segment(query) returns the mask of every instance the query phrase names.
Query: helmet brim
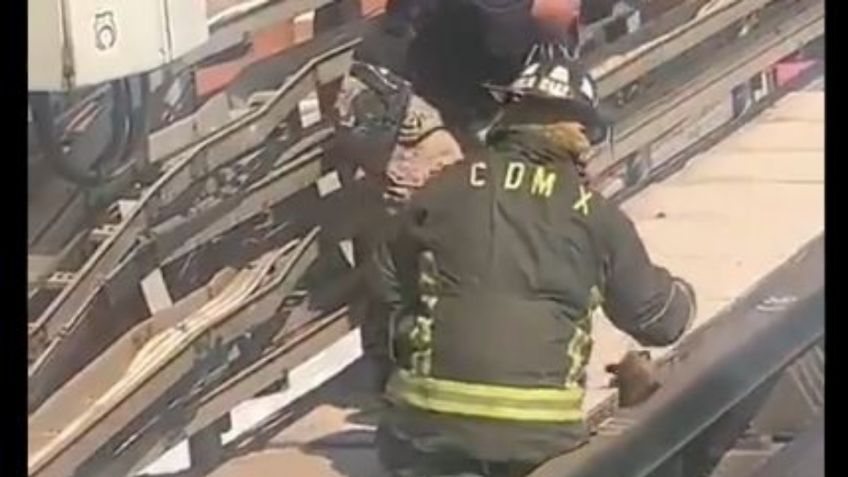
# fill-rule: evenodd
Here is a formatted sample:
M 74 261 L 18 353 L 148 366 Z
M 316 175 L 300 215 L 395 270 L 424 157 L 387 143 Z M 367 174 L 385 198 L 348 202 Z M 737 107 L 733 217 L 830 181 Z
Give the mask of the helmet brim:
M 572 121 L 580 123 L 585 127 L 587 136 L 593 146 L 607 139 L 611 121 L 596 108 L 582 101 L 531 94 L 525 94 L 518 101 L 504 105 L 502 120 L 508 123 L 550 123 L 562 121 Z

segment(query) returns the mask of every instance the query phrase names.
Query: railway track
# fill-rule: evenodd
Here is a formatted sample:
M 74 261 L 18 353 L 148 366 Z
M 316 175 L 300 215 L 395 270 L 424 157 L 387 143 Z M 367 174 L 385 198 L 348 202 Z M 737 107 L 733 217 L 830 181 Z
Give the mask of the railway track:
M 212 425 L 241 400 L 261 391 L 296 363 L 353 328 L 356 322 L 347 312 L 345 297 L 356 287 L 357 273 L 346 273 L 331 284 L 334 306 L 311 307 L 310 299 L 291 306 L 294 285 L 317 254 L 316 242 L 336 243 L 339 237 L 355 236 L 356 225 L 337 225 L 351 210 L 337 207 L 363 197 L 357 188 L 358 181 L 338 184 L 343 173 L 326 171 L 341 161 L 324 154 L 333 129 L 324 122 L 288 134 L 282 125 L 309 92 L 342 76 L 357 40 L 352 40 L 309 61 L 253 110 L 162 163 L 159 176 L 147 187 L 122 200 L 132 203 L 118 223 L 95 228 L 99 245 L 31 326 L 30 427 L 38 437 L 30 443 L 30 476 L 73 475 L 74 469 L 84 469 L 83 475 L 121 475 L 152 459 L 166 448 L 176 429 L 190 436 Z M 671 35 L 693 43 L 677 50 L 658 40 L 617 63 L 621 69 L 631 68 L 631 81 L 653 73 L 660 78 L 669 71 L 687 71 L 646 89 L 634 102 L 618 109 L 615 153 L 598 159 L 592 172 L 598 186 L 610 189 L 628 165 L 625 159 L 644 149 L 673 126 L 729 92 L 735 86 L 823 33 L 823 1 L 775 2 L 764 10 L 758 31 L 739 42 L 728 43 L 727 37 L 750 12 L 751 1 L 734 1 L 683 26 Z M 220 301 L 234 290 L 211 298 L 223 323 L 236 323 L 229 331 L 212 333 L 220 338 L 219 349 L 233 349 L 233 343 L 271 322 L 261 343 L 240 347 L 245 357 L 237 365 L 218 355 L 218 378 L 200 371 L 203 354 L 186 345 L 195 338 L 162 325 L 157 329 L 154 323 L 173 323 L 182 316 L 207 316 L 206 324 L 218 323 L 203 304 L 216 284 L 202 285 L 217 272 L 211 267 L 172 303 L 135 328 L 128 326 L 114 333 L 117 340 L 96 361 L 79 360 L 82 348 L 94 348 L 91 359 L 111 342 L 96 335 L 110 315 L 96 312 L 123 302 L 144 278 L 186 265 L 199 250 L 214 257 L 215 243 L 253 240 L 273 236 L 264 247 L 249 247 L 234 263 L 247 264 L 255 280 L 267 264 L 261 259 L 275 243 L 282 251 L 294 248 L 313 258 L 288 262 L 290 283 L 273 282 L 274 297 L 264 306 L 260 293 L 245 292 L 226 305 L 253 310 L 249 319 L 241 315 L 225 319 L 229 311 Z M 139 342 L 170 336 L 173 341 L 153 356 L 140 375 L 119 370 L 101 371 L 109 356 L 138 360 Z M 311 228 L 309 221 L 282 216 L 288 203 L 314 204 L 324 203 L 323 224 L 340 229 L 319 240 L 318 228 Z M 717 65 L 703 66 L 707 52 L 698 51 L 697 35 L 706 35 L 733 57 Z M 621 84 L 628 75 L 601 73 L 602 90 L 611 77 Z M 183 361 L 167 357 L 185 351 Z M 348 216 L 348 222 L 372 222 Z M 215 262 L 219 267 L 227 265 L 227 258 Z M 722 14 L 724 23 L 710 21 Z M 203 378 L 210 382 L 194 389 Z M 652 67 L 633 66 L 645 61 Z M 265 222 L 277 223 L 269 231 Z M 88 410 L 93 398 L 98 405 Z

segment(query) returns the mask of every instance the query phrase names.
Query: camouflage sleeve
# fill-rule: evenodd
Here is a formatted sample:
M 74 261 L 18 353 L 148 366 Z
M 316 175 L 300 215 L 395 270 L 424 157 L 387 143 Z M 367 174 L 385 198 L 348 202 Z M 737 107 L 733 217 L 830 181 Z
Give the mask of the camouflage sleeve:
M 351 142 L 352 155 L 369 157 L 357 157 L 367 173 L 385 185 L 384 197 L 391 206 L 406 203 L 414 192 L 422 187 L 444 167 L 461 159 L 462 152 L 457 141 L 444 127 L 441 116 L 437 110 L 423 99 L 414 95 L 410 99 L 397 136 L 397 143 L 390 147 L 391 153 L 386 163 L 378 159 L 366 148 L 357 148 L 354 143 L 368 144 L 370 136 L 378 137 L 381 119 L 386 113 L 386 108 L 377 94 L 354 76 L 349 75 L 344 80 L 336 104 L 340 128 L 353 136 L 359 136 L 360 140 Z
M 385 198 L 392 203 L 408 201 L 414 192 L 422 187 L 445 167 L 462 159 L 463 153 L 457 140 L 445 127 L 439 112 L 422 98 L 413 95 L 398 138 L 398 147 L 394 150 L 387 166 L 386 175 L 388 182 Z

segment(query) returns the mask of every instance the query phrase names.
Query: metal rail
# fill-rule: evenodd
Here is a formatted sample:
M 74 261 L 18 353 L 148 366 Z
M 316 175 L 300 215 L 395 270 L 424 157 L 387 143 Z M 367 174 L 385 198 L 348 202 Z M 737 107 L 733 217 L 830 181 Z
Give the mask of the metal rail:
M 794 439 L 759 468 L 751 477 L 825 477 L 824 430 L 824 416 L 821 416 L 808 430 Z
M 308 42 L 294 46 L 260 63 L 247 67 L 228 88 L 228 92 L 219 94 L 208 101 L 194 113 L 150 135 L 151 161 L 158 162 L 171 158 L 175 154 L 191 147 L 194 142 L 206 139 L 210 132 L 231 122 L 230 113 L 222 114 L 221 110 L 229 107 L 219 103 L 228 101 L 223 96 L 232 93 L 247 97 L 251 93 L 269 89 L 269 84 L 279 84 L 279 78 L 284 78 L 294 73 L 305 63 L 318 56 L 356 41 L 363 33 L 369 24 L 368 20 L 356 20 L 342 26 L 318 34 Z
M 29 430 L 32 435 L 28 467 L 30 476 L 46 476 L 65 475 L 68 469 L 76 469 L 88 456 L 92 449 L 98 449 L 106 443 L 116 430 L 122 430 L 151 404 L 151 397 L 157 398 L 187 375 L 196 374 L 195 366 L 216 348 L 227 349 L 227 344 L 273 314 L 267 311 L 277 309 L 292 290 L 304 271 L 317 255 L 317 228 L 304 238 L 266 255 L 251 269 L 245 270 L 231 282 L 223 292 L 177 325 L 151 337 L 134 357 L 126 371 L 91 405 L 75 416 L 62 416 L 67 418 L 61 430 L 48 427 L 56 424 L 55 415 L 46 423 L 39 418 L 45 413 L 36 413 L 29 422 Z M 60 392 L 51 399 L 59 403 L 64 396 Z
M 266 353 L 254 364 L 203 397 L 192 417 L 183 421 L 171 418 L 170 422 L 163 421 L 160 428 L 152 432 L 148 429 L 141 433 L 121 454 L 118 459 L 109 459 L 95 463 L 90 467 L 98 469 L 90 475 L 94 477 L 120 475 L 141 469 L 153 462 L 179 439 L 168 438 L 169 432 L 180 431 L 180 435 L 190 436 L 201 431 L 244 401 L 244 396 L 253 396 L 265 389 L 269 383 L 276 381 L 287 371 L 306 361 L 317 352 L 327 347 L 355 328 L 356 323 L 349 317 L 349 308 L 345 307 L 311 321 L 305 326 L 293 333 L 281 346 Z M 133 454 L 144 456 L 139 458 L 132 458 Z
M 791 259 L 761 281 L 755 289 L 705 327 L 693 333 L 675 350 L 674 357 L 665 364 L 669 369 L 661 390 L 641 407 L 619 412 L 599 433 L 589 445 L 565 456 L 551 460 L 533 473 L 530 477 L 641 477 L 650 475 L 728 411 L 753 394 L 764 384 L 824 337 L 824 238 L 820 236 L 808 244 Z
M 660 66 L 675 58 L 742 19 L 774 2 L 774 0 L 739 0 L 730 2 L 722 0 L 714 0 L 705 6 L 719 5 L 702 14 L 698 14 L 690 20 L 669 32 L 640 45 L 624 54 L 608 57 L 592 69 L 593 74 L 598 81 L 599 94 L 604 97 L 631 83 Z M 605 51 L 618 49 L 617 42 L 610 45 Z M 623 38 L 620 43 L 629 43 L 631 39 Z M 689 6 L 685 5 L 679 9 L 688 10 Z M 675 15 L 673 10 L 669 15 Z
M 775 2 L 764 11 L 762 22 L 754 32 L 717 50 L 708 52 L 712 61 L 692 61 L 682 75 L 667 83 L 653 95 L 648 92 L 621 112 L 615 127 L 617 131 L 614 148 L 614 157 L 611 150 L 604 150 L 589 164 L 589 172 L 592 177 L 606 178 L 623 164 L 621 159 L 641 150 L 661 134 L 671 129 L 682 120 L 700 112 L 703 107 L 727 97 L 732 89 L 809 42 L 824 35 L 824 2 L 820 0 L 810 0 L 799 2 Z
M 31 405 L 36 406 L 66 378 L 65 373 L 55 371 L 55 367 L 72 354 L 59 352 L 60 348 L 71 351 L 81 344 L 76 333 L 86 316 L 86 305 L 90 304 L 102 286 L 104 277 L 115 267 L 136 244 L 139 236 L 154 223 L 160 209 L 173 201 L 195 181 L 247 151 L 259 146 L 282 120 L 290 114 L 299 100 L 308 94 L 315 84 L 322 84 L 341 77 L 345 72 L 351 59 L 354 41 L 311 60 L 286 82 L 266 104 L 218 132 L 166 164 L 162 175 L 141 197 L 127 218 L 121 222 L 116 231 L 99 245 L 70 283 L 31 326 L 29 334 L 30 347 L 44 350 L 30 367 L 29 379 Z

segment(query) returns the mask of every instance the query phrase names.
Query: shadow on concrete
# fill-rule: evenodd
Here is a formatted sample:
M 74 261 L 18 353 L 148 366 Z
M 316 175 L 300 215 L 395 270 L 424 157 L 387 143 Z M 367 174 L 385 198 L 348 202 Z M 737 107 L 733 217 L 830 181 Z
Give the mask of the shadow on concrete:
M 156 477 L 202 477 L 210 474 L 229 461 L 267 450 L 297 449 L 306 454 L 322 457 L 331 463 L 336 472 L 347 477 L 380 477 L 387 474 L 375 474 L 375 469 L 381 469 L 374 448 L 374 432 L 382 405 L 377 395 L 369 391 L 369 370 L 366 362 L 361 358 L 324 385 L 265 419 L 258 427 L 226 445 L 222 459 L 215 465 L 203 469 L 193 468 L 178 472 L 156 475 Z M 305 416 L 319 405 L 335 407 L 354 412 L 345 419 L 348 423 L 356 425 L 358 429 L 346 429 L 308 442 L 274 442 L 283 431 Z
M 310 442 L 299 444 L 287 444 L 277 445 L 271 444 L 266 448 L 283 449 L 295 447 L 306 454 L 320 457 L 328 461 L 337 473 L 346 477 L 376 477 L 389 476 L 383 471 L 374 448 L 374 430 L 357 429 L 355 430 L 347 430 Z

